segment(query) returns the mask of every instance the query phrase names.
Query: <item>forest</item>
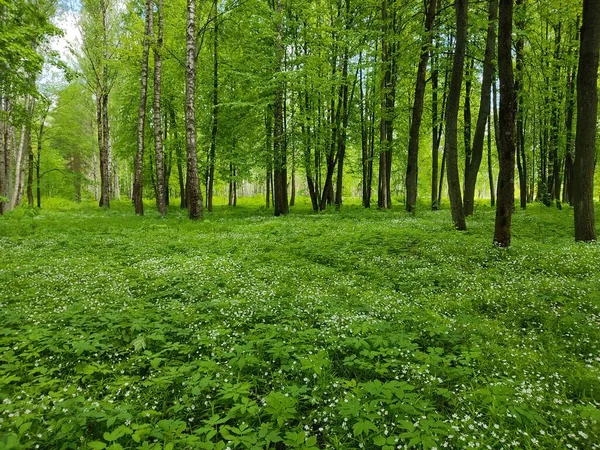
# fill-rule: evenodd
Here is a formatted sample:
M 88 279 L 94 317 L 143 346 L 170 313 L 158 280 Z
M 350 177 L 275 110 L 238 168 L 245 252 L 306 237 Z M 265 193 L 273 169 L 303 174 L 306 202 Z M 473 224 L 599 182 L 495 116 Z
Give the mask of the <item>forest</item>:
M 0 450 L 17 449 L 430 449 L 600 449 L 600 249 L 596 241 L 600 199 L 597 140 L 600 1 L 589 0 L 0 0 Z

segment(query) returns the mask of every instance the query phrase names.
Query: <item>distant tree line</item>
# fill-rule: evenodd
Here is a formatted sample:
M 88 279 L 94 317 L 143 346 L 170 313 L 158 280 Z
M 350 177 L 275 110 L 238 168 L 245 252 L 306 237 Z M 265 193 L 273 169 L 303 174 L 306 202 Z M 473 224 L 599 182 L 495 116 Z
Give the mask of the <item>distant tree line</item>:
M 43 173 L 64 171 L 77 201 L 87 189 L 104 208 L 123 193 L 133 200 L 135 214 L 144 214 L 143 198 L 154 198 L 160 215 L 165 215 L 171 198 L 178 198 L 193 220 L 212 210 L 216 186 L 224 186 L 231 206 L 236 204 L 239 186 L 246 181 L 262 187 L 266 204 L 277 215 L 287 214 L 300 193 L 309 197 L 314 211 L 342 207 L 344 197 L 358 191 L 365 207 L 389 208 L 400 200 L 409 213 L 425 203 L 438 210 L 447 191 L 455 228 L 466 229 L 466 218 L 474 213 L 476 193 L 488 193 L 496 212 L 495 245 L 510 246 L 510 228 L 517 182 L 521 209 L 534 200 L 560 208 L 567 203 L 575 208 L 576 240 L 595 241 L 593 191 L 596 162 L 597 85 L 600 6 L 595 1 L 469 0 L 214 0 L 198 3 L 194 0 L 83 0 L 79 20 L 81 35 L 68 84 L 59 88 L 50 99 L 41 95 L 37 80 L 45 55 L 41 44 L 57 31 L 49 22 L 56 10 L 55 1 L 0 2 L 0 39 L 13 39 L 18 45 L 0 48 L 0 87 L 0 212 L 20 205 L 26 192 L 31 205 L 36 185 L 39 207 Z M 50 148 L 46 163 L 40 163 L 45 141 Z

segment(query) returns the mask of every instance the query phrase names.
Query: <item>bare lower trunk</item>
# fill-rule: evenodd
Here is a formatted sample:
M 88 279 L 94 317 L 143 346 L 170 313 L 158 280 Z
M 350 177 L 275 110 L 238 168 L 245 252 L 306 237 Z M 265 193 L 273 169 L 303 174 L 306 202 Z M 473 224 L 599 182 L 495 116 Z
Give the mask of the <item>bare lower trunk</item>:
M 456 0 L 455 4 L 456 14 L 456 40 L 451 79 L 446 112 L 446 139 L 445 148 L 448 189 L 454 226 L 458 230 L 466 230 L 466 225 L 462 202 L 458 166 L 458 113 L 466 47 L 468 4 L 468 0 Z
M 499 158 L 500 172 L 498 178 L 498 193 L 493 244 L 499 247 L 509 247 L 511 243 L 511 224 L 514 205 L 514 183 L 515 149 L 516 132 L 515 128 L 516 110 L 516 101 L 514 87 L 513 65 L 511 52 L 512 48 L 512 34 L 513 0 L 500 0 L 499 27 L 498 54 L 499 79 L 500 83 L 499 138 Z

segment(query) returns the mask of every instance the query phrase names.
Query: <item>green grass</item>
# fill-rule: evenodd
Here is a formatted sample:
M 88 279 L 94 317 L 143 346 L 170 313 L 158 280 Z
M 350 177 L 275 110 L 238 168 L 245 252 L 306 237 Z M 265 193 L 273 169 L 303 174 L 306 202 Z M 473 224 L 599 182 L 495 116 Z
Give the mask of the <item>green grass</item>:
M 202 222 L 193 223 L 175 206 L 162 220 L 148 203 L 146 217 L 133 217 L 130 204 L 115 204 L 110 211 L 53 200 L 40 212 L 23 208 L 0 218 L 0 389 L 0 448 L 85 449 L 366 448 L 599 449 L 600 443 L 600 246 L 573 243 L 572 213 L 533 205 L 527 212 L 515 211 L 512 248 L 507 251 L 491 247 L 494 212 L 481 204 L 463 233 L 453 231 L 448 211 L 431 212 L 421 208 L 413 217 L 401 211 L 366 211 L 356 205 L 323 214 L 311 214 L 305 202 L 288 216 L 276 219 L 258 201 L 236 208 L 220 207 Z

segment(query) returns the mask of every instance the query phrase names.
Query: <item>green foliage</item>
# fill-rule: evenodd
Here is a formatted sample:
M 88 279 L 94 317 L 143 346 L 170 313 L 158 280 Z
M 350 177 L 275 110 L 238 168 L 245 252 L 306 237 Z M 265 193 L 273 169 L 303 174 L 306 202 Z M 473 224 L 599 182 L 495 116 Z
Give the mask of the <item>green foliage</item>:
M 416 213 L 369 211 L 347 206 L 342 213 L 312 214 L 303 205 L 290 217 L 275 219 L 256 206 L 217 209 L 203 223 L 190 223 L 178 208 L 172 208 L 166 221 L 155 214 L 133 218 L 128 203 L 116 203 L 111 211 L 97 211 L 94 205 L 52 200 L 35 216 L 22 207 L 0 218 L 0 245 L 3 250 L 0 281 L 0 448 L 162 449 L 289 448 L 391 449 L 400 448 L 599 448 L 600 360 L 598 246 L 572 244 L 571 213 L 538 207 L 514 215 L 515 248 L 505 252 L 490 246 L 493 211 L 481 205 L 467 233 L 454 233 L 446 211 Z

